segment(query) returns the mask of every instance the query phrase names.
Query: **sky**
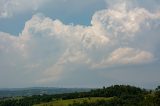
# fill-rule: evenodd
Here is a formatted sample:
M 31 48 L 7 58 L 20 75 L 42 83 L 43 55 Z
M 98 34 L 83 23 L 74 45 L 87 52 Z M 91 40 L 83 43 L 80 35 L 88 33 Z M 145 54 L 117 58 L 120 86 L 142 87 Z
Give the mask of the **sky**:
M 65 87 L 70 88 L 77 87 L 81 88 L 85 87 L 89 88 L 94 87 L 110 86 L 116 84 L 128 84 L 140 87 L 149 88 L 154 88 L 160 84 L 160 26 L 160 0 L 0 0 L 0 88 L 13 88 L 36 87 Z

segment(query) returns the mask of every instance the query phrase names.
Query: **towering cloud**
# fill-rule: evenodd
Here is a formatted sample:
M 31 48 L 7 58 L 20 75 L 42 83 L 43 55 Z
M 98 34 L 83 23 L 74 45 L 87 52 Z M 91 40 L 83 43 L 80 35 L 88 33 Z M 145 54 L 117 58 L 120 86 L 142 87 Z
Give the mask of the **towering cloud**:
M 160 22 L 160 12 L 156 11 L 153 13 L 144 8 L 134 7 L 130 8 L 128 2 L 124 0 L 117 4 L 112 5 L 107 9 L 102 10 L 98 11 L 93 15 L 90 26 L 78 25 L 67 25 L 63 24 L 60 20 L 52 20 L 51 18 L 43 16 L 42 14 L 37 14 L 32 17 L 29 21 L 27 21 L 23 30 L 19 36 L 14 36 L 6 33 L 0 32 L 0 71 L 20 71 L 31 72 L 36 71 L 37 75 L 33 80 L 39 83 L 50 81 L 56 81 L 62 77 L 63 73 L 71 69 L 74 69 L 75 64 L 87 65 L 90 69 L 105 68 L 112 66 L 116 67 L 116 65 L 141 64 L 145 64 L 151 62 L 155 60 L 154 51 L 151 51 L 150 48 L 145 47 L 145 42 L 140 42 L 139 39 L 146 37 L 151 37 L 152 35 L 145 33 L 146 29 L 152 31 L 152 27 L 155 27 L 155 22 Z M 0 16 L 7 16 L 11 11 L 3 8 Z M 12 6 L 18 5 L 15 0 L 14 2 L 8 1 L 6 8 L 8 9 L 7 5 Z M 158 36 L 157 32 L 153 32 L 154 36 Z M 151 47 L 155 47 L 155 45 L 148 43 Z M 135 46 L 136 43 L 139 46 Z

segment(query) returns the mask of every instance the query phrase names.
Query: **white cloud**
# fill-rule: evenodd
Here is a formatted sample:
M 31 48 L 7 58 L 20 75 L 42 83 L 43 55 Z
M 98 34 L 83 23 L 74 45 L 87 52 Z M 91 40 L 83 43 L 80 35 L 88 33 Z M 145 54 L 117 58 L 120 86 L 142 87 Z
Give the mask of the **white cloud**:
M 67 70 L 69 70 L 75 67 L 68 68 L 70 67 L 68 67 L 66 66 L 73 64 L 71 65 L 78 64 L 89 64 L 90 61 L 86 55 L 80 51 L 74 50 L 66 50 L 62 56 L 57 60 L 57 62 L 44 71 L 44 77 L 39 80 L 35 81 L 38 83 L 45 83 L 49 81 L 53 81 L 51 82 L 59 80 L 61 76 L 62 77 L 63 76 L 65 72 L 64 72 L 67 67 Z
M 140 64 L 144 64 L 150 62 L 154 59 L 154 53 L 146 48 L 132 47 L 132 43 L 138 41 L 131 41 L 132 38 L 139 36 L 138 32 L 142 31 L 141 26 L 145 27 L 145 23 L 149 21 L 160 19 L 159 12 L 152 13 L 147 10 L 143 8 L 127 8 L 127 3 L 123 2 L 118 5 L 122 8 L 113 6 L 108 9 L 102 10 L 95 13 L 91 21 L 91 26 L 75 25 L 67 25 L 63 24 L 60 20 L 53 20 L 40 14 L 34 15 L 30 20 L 26 22 L 25 26 L 22 32 L 19 36 L 14 36 L 1 32 L 0 35 L 0 58 L 2 58 L 0 61 L 1 65 L 8 66 L 5 70 L 10 70 L 11 66 L 20 71 L 22 69 L 28 71 L 28 70 L 35 71 L 39 71 L 37 76 L 41 77 L 34 80 L 37 82 L 43 83 L 43 82 L 56 80 L 62 77 L 63 72 L 67 70 L 66 66 L 70 65 L 77 64 L 85 64 L 89 67 L 103 67 L 117 65 Z M 144 31 L 144 35 L 140 35 L 144 37 L 146 33 Z M 144 42 L 139 42 L 143 44 L 144 46 Z M 22 68 L 16 68 L 20 66 Z M 153 25 L 148 25 L 151 27 Z M 16 3 L 16 0 L 13 2 Z
M 109 42 L 109 39 L 104 35 L 103 34 L 99 29 L 94 26 L 87 26 L 75 25 L 77 26 L 69 25 L 64 25 L 61 21 L 57 20 L 54 20 L 54 21 L 49 18 L 44 17 L 40 15 L 35 15 L 31 20 L 27 22 L 24 29 L 22 33 L 22 39 L 31 39 L 32 37 L 41 36 L 47 37 L 55 39 L 60 39 L 67 43 L 68 45 L 72 46 L 76 46 L 77 43 L 79 47 L 80 45 L 86 48 L 96 47 L 100 46 L 105 45 Z
M 148 62 L 152 60 L 153 59 L 153 55 L 150 53 L 145 51 L 137 50 L 136 50 L 132 48 L 118 48 L 118 49 L 112 52 L 111 55 L 108 60 L 109 61 L 114 63 L 114 62 L 126 64 L 132 63 L 130 64 L 134 63 L 132 64 L 143 63 Z
M 147 27 L 143 25 L 143 24 L 146 24 L 147 20 L 153 19 L 159 19 L 160 17 L 160 12 L 158 12 L 152 13 L 147 10 L 144 8 L 138 8 L 138 7 L 130 9 L 128 5 L 129 5 L 127 0 L 120 0 L 119 3 L 113 5 L 113 4 L 111 5 L 109 9 L 105 9 L 97 12 L 94 14 L 91 24 L 97 26 L 97 25 L 100 26 L 104 31 L 108 32 L 108 36 L 109 34 L 111 38 L 115 38 L 119 37 L 119 39 L 126 39 L 126 37 L 131 37 L 137 35 L 134 33 L 136 33 L 141 30 L 141 26 L 142 24 L 143 26 L 142 27 Z
M 92 66 L 96 68 L 109 67 L 115 65 L 121 65 L 134 64 L 138 64 L 152 62 L 154 59 L 154 57 L 150 52 L 139 50 L 132 48 L 119 48 L 115 50 L 107 57 L 104 58 L 106 59 L 103 59 L 100 63 L 96 64 L 95 64 Z
M 35 11 L 42 5 L 46 2 L 48 2 L 48 0 L 0 0 L 0 18 L 4 18 L 9 17 L 17 13 L 28 11 L 28 10 Z

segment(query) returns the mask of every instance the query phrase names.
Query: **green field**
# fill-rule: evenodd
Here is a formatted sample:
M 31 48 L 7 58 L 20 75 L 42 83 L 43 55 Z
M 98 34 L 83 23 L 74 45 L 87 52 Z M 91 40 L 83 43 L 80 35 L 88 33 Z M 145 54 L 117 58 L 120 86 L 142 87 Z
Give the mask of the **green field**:
M 90 103 L 95 102 L 98 100 L 103 100 L 107 101 L 113 99 L 111 98 L 97 97 L 93 97 L 89 98 L 82 98 L 74 99 L 62 100 L 58 100 L 51 102 L 45 103 L 34 105 L 35 106 L 68 106 L 69 104 L 73 104 L 74 102 L 83 103 L 81 102 L 86 101 Z

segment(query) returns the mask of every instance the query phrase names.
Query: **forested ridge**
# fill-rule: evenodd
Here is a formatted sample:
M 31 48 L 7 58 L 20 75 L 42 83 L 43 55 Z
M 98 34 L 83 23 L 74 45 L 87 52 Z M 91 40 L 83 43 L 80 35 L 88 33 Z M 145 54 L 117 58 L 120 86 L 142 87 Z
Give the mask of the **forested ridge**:
M 95 102 L 89 102 L 84 100 L 83 102 L 75 102 L 69 105 L 70 106 L 160 106 L 160 86 L 153 90 L 148 90 L 132 86 L 128 85 L 115 85 L 108 87 L 104 87 L 100 89 L 92 89 L 91 91 L 87 92 L 82 92 L 68 93 L 49 95 L 45 95 L 47 94 L 41 95 L 37 95 L 25 97 L 9 98 L 4 98 L 0 99 L 0 106 L 31 106 L 37 104 L 45 103 L 53 101 L 53 102 L 59 100 L 65 100 L 81 98 L 101 97 L 108 98 L 112 98 L 112 99 L 105 101 L 107 100 L 98 100 Z M 48 106 L 47 104 L 46 106 Z

